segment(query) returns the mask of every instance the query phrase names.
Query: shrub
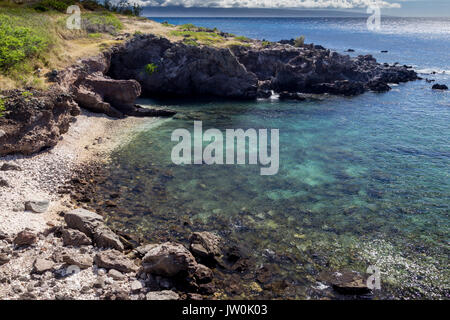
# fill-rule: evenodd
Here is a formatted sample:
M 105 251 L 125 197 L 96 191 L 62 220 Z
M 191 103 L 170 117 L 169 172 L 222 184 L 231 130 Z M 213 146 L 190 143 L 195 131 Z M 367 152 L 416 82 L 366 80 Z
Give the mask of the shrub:
M 304 44 L 305 38 L 306 37 L 302 35 L 302 36 L 299 37 L 294 40 L 294 46 L 297 47 L 302 47 Z
M 192 46 L 199 46 L 198 42 L 196 40 L 187 38 L 188 39 L 184 39 L 183 42 L 184 44 Z
M 271 44 L 271 42 L 269 41 L 262 41 L 262 46 L 265 47 L 269 47 Z
M 235 40 L 242 42 L 250 42 L 251 40 L 250 38 L 243 36 L 237 36 L 236 35 Z
M 83 28 L 89 33 L 104 33 L 115 34 L 124 27 L 119 19 L 113 14 L 109 12 L 97 12 L 95 13 L 86 13 L 82 16 L 84 17 L 83 22 Z
M 6 103 L 5 99 L 1 98 L 0 99 L 0 117 L 3 117 L 4 116 L 4 112 L 6 111 L 5 103 Z
M 195 30 L 198 28 L 193 24 L 190 23 L 188 24 L 181 25 L 177 28 L 189 31 Z
M 0 69 L 6 71 L 27 59 L 29 59 L 37 56 L 47 48 L 49 44 L 49 39 L 32 28 L 20 26 L 19 19 L 15 17 L 4 14 L 0 14 Z
M 39 11 L 46 11 L 55 10 L 61 12 L 65 12 L 69 6 L 73 5 L 77 2 L 74 0 L 43 0 L 36 4 L 35 4 L 34 8 Z
M 145 72 L 149 75 L 151 75 L 155 73 L 156 72 L 157 72 L 158 67 L 154 63 L 150 63 L 145 66 Z

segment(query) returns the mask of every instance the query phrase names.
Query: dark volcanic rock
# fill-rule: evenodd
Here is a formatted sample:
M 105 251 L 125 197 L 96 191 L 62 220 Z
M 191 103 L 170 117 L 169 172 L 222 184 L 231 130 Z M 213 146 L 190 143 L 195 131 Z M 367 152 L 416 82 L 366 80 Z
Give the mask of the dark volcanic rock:
M 302 95 L 298 93 L 282 92 L 279 95 L 279 99 L 282 100 L 291 100 L 302 101 L 306 100 L 306 98 L 302 96 Z
M 342 294 L 361 295 L 371 293 L 371 291 L 367 285 L 367 277 L 357 272 L 344 270 L 345 271 L 327 272 L 322 272 L 319 276 L 319 280 L 328 283 L 332 285 L 333 289 Z
M 75 119 L 74 117 L 80 113 L 80 109 L 74 101 L 71 96 L 57 89 L 53 89 L 46 92 L 34 91 L 33 89 L 28 96 L 19 90 L 10 91 L 3 94 L 6 96 L 6 112 L 4 117 L 0 117 L 0 128 L 5 134 L 0 137 L 0 155 L 4 155 L 16 153 L 21 153 L 27 155 L 35 153 L 47 148 L 55 146 L 59 140 L 60 136 L 68 131 L 70 125 Z
M 379 64 L 373 57 L 369 55 L 352 58 L 347 55 L 343 55 L 315 46 L 306 45 L 300 48 L 279 44 L 268 48 L 262 49 L 242 47 L 235 47 L 231 49 L 239 61 L 245 66 L 247 70 L 256 74 L 260 81 L 270 81 L 272 89 L 278 92 L 325 93 L 344 95 L 355 95 L 363 93 L 369 89 L 367 84 L 371 81 L 377 80 L 381 83 L 399 83 L 418 79 L 415 72 L 403 66 L 396 65 L 392 66 Z
M 122 47 L 118 47 L 113 53 L 109 75 L 116 79 L 136 79 L 142 86 L 143 93 L 147 95 L 166 96 L 208 96 L 229 98 L 250 99 L 256 98 L 258 79 L 253 73 L 248 72 L 244 66 L 234 57 L 230 50 L 201 46 L 187 46 L 181 43 L 173 43 L 166 39 L 151 35 L 142 35 L 136 37 Z M 157 67 L 153 72 L 147 72 L 146 67 L 149 63 Z
M 432 89 L 435 90 L 448 90 L 448 87 L 446 85 L 436 84 L 434 85 L 433 85 Z

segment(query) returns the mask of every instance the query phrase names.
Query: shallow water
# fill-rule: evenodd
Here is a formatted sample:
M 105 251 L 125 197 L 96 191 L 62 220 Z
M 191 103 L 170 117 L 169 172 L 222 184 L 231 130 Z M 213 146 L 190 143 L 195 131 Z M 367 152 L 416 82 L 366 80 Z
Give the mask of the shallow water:
M 242 278 L 250 289 L 237 293 L 223 292 L 227 297 L 306 298 L 333 297 L 333 293 L 318 282 L 317 275 L 324 270 L 352 269 L 364 272 L 370 264 L 379 266 L 382 276 L 382 290 L 374 295 L 383 298 L 449 298 L 449 279 L 450 145 L 450 102 L 448 92 L 432 92 L 429 83 L 418 81 L 397 86 L 390 92 L 381 94 L 369 93 L 354 98 L 330 97 L 302 103 L 267 100 L 255 102 L 190 102 L 141 100 L 142 105 L 163 105 L 181 111 L 179 115 L 141 133 L 128 144 L 114 152 L 109 173 L 108 191 L 120 191 L 119 205 L 128 211 L 109 210 L 108 221 L 113 226 L 144 237 L 149 241 L 165 239 L 185 241 L 191 231 L 206 230 L 217 232 L 226 239 L 240 244 L 247 255 L 252 257 L 254 265 Z M 170 159 L 171 151 L 175 143 L 170 140 L 173 129 L 186 128 L 193 131 L 193 120 L 202 120 L 204 128 L 226 129 L 231 128 L 280 128 L 280 170 L 276 176 L 259 176 L 259 166 L 241 165 L 193 165 L 175 166 Z M 432 68 L 450 69 L 441 60 L 449 45 L 448 33 L 436 34 L 432 37 L 419 37 L 416 50 L 430 52 L 422 43 L 435 44 L 437 37 L 444 45 L 434 48 L 436 59 L 422 62 L 417 56 L 403 56 L 401 63 L 413 63 L 419 68 Z M 255 271 L 264 265 L 273 268 L 270 283 L 254 287 Z M 409 37 L 409 35 L 383 34 L 387 45 L 379 49 L 393 48 L 398 37 Z M 448 75 L 427 75 L 448 84 Z M 362 45 L 365 51 L 375 54 L 370 45 Z M 381 36 L 361 31 L 367 38 Z M 228 20 L 229 29 L 239 28 Z M 173 21 L 168 22 L 186 23 L 188 19 Z M 274 287 L 283 280 L 287 285 Z M 202 25 L 214 24 L 206 19 Z M 320 44 L 329 46 L 324 39 Z

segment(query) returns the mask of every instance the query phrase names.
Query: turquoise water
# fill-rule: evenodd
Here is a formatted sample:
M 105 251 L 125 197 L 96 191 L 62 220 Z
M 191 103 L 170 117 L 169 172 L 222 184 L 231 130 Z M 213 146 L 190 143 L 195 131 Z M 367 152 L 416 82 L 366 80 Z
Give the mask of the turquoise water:
M 264 298 L 341 298 L 317 281 L 320 271 L 350 269 L 364 272 L 370 264 L 379 266 L 382 276 L 382 290 L 375 293 L 374 298 L 449 298 L 449 286 L 450 138 L 450 101 L 448 92 L 433 92 L 429 83 L 417 81 L 396 86 L 391 92 L 381 94 L 369 93 L 351 98 L 325 96 L 308 102 L 281 102 L 275 99 L 252 102 L 193 102 L 141 100 L 140 104 L 168 106 L 181 112 L 174 119 L 164 120 L 154 127 L 141 133 L 114 153 L 109 173 L 111 181 L 104 187 L 110 191 L 120 191 L 119 206 L 127 211 L 109 210 L 109 224 L 152 241 L 167 239 L 185 242 L 191 231 L 206 230 L 217 232 L 230 243 L 238 243 L 250 259 L 250 266 L 240 277 L 244 289 L 240 292 L 219 291 L 228 297 Z M 241 165 L 173 165 L 169 156 L 175 143 L 170 141 L 173 129 L 186 128 L 193 131 L 193 120 L 202 120 L 204 129 L 253 128 L 280 129 L 280 170 L 276 176 L 259 176 L 259 166 Z M 449 34 L 440 30 L 433 33 L 417 35 L 416 49 L 407 49 L 399 62 L 416 65 L 418 69 L 449 70 L 448 62 Z M 262 23 L 260 38 L 273 39 L 280 35 L 274 28 L 263 28 L 275 21 L 247 19 L 245 28 L 229 19 L 165 19 L 172 23 L 189 22 L 256 37 L 258 30 L 245 31 L 249 24 Z M 395 51 L 397 38 L 405 42 L 412 34 L 403 32 L 375 34 L 358 29 L 364 36 L 358 48 L 375 55 L 370 38 L 383 39 L 384 45 L 377 48 Z M 254 285 L 262 265 L 273 270 L 270 281 Z M 338 37 L 329 32 L 319 44 L 338 47 Z M 448 84 L 448 74 L 425 75 Z M 347 32 L 347 39 L 354 29 L 334 28 L 336 35 Z M 355 48 L 353 39 L 341 46 Z M 226 273 L 218 272 L 218 279 L 228 279 Z M 318 33 L 320 22 L 310 28 Z M 308 22 L 296 19 L 300 28 Z M 289 26 L 296 22 L 287 19 Z

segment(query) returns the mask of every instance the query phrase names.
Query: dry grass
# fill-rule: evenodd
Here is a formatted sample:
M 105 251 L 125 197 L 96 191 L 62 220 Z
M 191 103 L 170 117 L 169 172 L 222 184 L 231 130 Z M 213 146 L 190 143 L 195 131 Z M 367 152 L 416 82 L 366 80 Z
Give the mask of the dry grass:
M 0 74 L 0 89 L 9 89 L 30 86 L 40 89 L 48 88 L 50 84 L 44 75 L 54 69 L 62 69 L 76 63 L 79 59 L 97 55 L 104 49 L 120 43 L 125 40 L 115 40 L 118 36 L 105 33 L 89 33 L 78 30 L 70 30 L 65 27 L 66 15 L 59 13 L 33 13 L 29 10 L 27 18 L 34 17 L 40 20 L 44 20 L 53 27 L 48 30 L 53 42 L 44 55 L 26 62 L 27 68 L 18 69 L 16 73 Z M 119 35 L 127 33 L 132 35 L 137 33 L 146 34 L 153 34 L 167 38 L 172 41 L 180 41 L 192 45 L 205 45 L 226 48 L 238 45 L 251 46 L 253 40 L 231 35 L 221 36 L 218 31 L 209 32 L 196 28 L 183 29 L 182 27 L 163 24 L 144 18 L 125 16 L 114 14 L 123 25 Z M 84 13 L 84 18 L 88 15 L 93 13 Z M 39 69 L 40 73 L 35 71 Z

